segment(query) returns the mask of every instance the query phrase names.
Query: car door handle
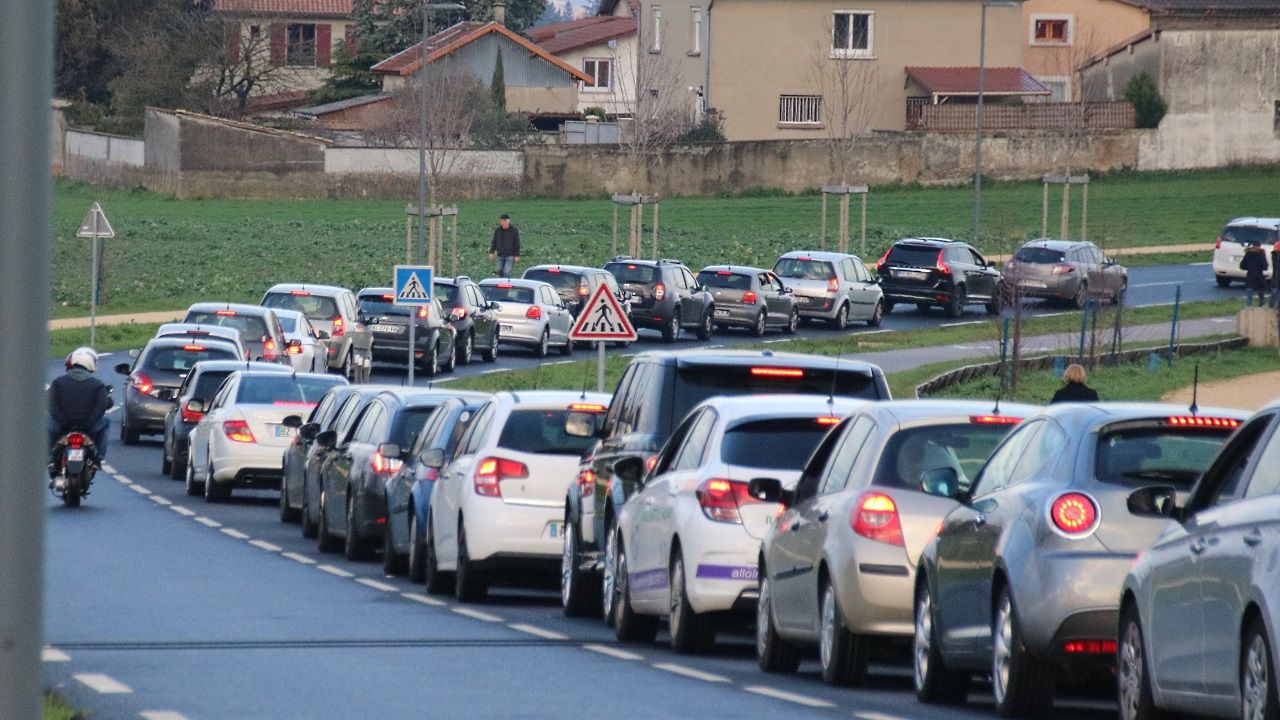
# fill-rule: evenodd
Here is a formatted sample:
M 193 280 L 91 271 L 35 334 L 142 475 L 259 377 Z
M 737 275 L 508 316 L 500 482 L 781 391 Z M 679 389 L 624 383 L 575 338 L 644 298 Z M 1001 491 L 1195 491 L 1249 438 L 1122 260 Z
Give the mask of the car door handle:
M 979 513 L 976 517 L 974 522 L 977 527 L 981 527 L 985 526 L 987 522 L 987 516 L 983 513 Z
M 824 523 L 830 518 L 829 512 L 824 511 L 817 516 L 817 521 L 820 523 Z
M 1252 547 L 1259 545 L 1262 541 L 1263 537 L 1260 531 L 1255 529 L 1243 536 L 1243 540 L 1245 544 Z
M 1191 552 L 1198 555 L 1204 552 L 1206 545 L 1203 539 L 1198 539 L 1190 545 Z
M 790 526 L 789 530 L 792 532 L 797 532 L 804 524 L 803 522 L 797 521 Z

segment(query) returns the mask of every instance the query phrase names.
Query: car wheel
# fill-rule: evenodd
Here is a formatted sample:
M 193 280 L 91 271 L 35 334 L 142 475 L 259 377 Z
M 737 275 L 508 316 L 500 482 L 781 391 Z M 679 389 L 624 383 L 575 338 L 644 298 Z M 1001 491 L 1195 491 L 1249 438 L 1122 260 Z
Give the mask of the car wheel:
M 881 301 L 877 301 L 872 314 L 866 321 L 866 324 L 870 327 L 879 327 L 881 324 L 884 310 L 884 306 Z
M 485 362 L 492 363 L 497 360 L 499 351 L 499 335 L 497 329 L 495 329 L 491 342 L 490 347 L 482 352 L 482 358 Z
M 1023 638 L 1010 590 L 1006 587 L 1002 591 L 997 605 L 992 628 L 992 691 L 997 712 L 1004 717 L 1036 717 L 1044 714 L 1053 705 L 1053 671 L 1047 664 L 1030 654 Z
M 465 366 L 471 363 L 474 350 L 474 336 L 472 331 L 468 331 L 465 335 L 461 345 L 459 347 L 457 355 L 457 363 Z
M 918 700 L 927 703 L 962 703 L 967 699 L 970 680 L 969 673 L 948 669 L 945 665 L 936 636 L 936 614 L 933 609 L 932 595 L 923 582 L 915 601 L 913 646 L 912 650 L 914 687 Z
M 439 356 L 438 337 L 436 337 L 429 343 L 431 348 L 430 353 L 421 363 L 421 368 L 424 374 L 429 377 L 434 377 L 440 372 L 439 361 Z
M 699 340 L 705 341 L 710 340 L 713 333 L 714 326 L 713 321 L 714 307 L 708 307 L 703 317 L 702 322 L 697 331 L 696 335 Z
M 225 502 L 230 498 L 231 492 L 230 486 L 226 485 L 221 485 L 214 480 L 214 471 L 211 460 L 206 472 L 206 479 L 204 483 L 204 497 L 207 502 L 212 503 Z
M 672 310 L 672 314 L 666 323 L 664 323 L 661 329 L 662 339 L 667 343 L 675 343 L 679 338 L 681 328 L 679 319 L 681 310 L 677 307 Z
M 1215 277 L 1216 284 L 1220 288 L 1228 288 L 1231 284 L 1231 279 L 1226 277 Z
M 842 303 L 838 309 L 835 317 L 828 321 L 830 327 L 834 329 L 846 329 L 848 322 L 849 307 L 847 303 Z
M 449 583 L 450 577 L 438 568 L 438 557 L 434 541 L 433 516 L 428 514 L 426 534 L 422 542 L 423 552 L 424 575 L 423 580 L 427 592 L 431 594 L 444 594 L 450 591 Z
M 300 515 L 301 533 L 303 538 L 310 539 L 316 538 L 318 533 L 318 524 L 313 518 L 306 482 L 304 477 L 303 490 L 302 507 Z
M 319 519 L 317 531 L 318 544 L 318 548 L 321 552 L 330 553 L 336 553 L 342 546 L 341 540 L 337 538 L 331 533 L 328 520 L 327 503 L 327 494 L 322 489 L 319 501 Z
M 140 433 L 129 428 L 128 425 L 122 422 L 120 434 L 120 438 L 123 444 L 130 446 L 137 445 L 140 440 Z
M 574 350 L 575 343 L 570 339 L 566 335 L 566 340 L 564 344 L 560 349 L 561 356 L 568 356 L 572 354 Z
M 997 285 L 996 289 L 990 301 L 985 304 L 985 310 L 990 315 L 998 315 L 1001 311 L 1003 303 L 1003 299 L 1005 292 L 1003 286 Z
M 615 542 L 615 558 L 614 563 L 616 578 L 615 583 L 617 597 L 613 603 L 615 636 L 619 642 L 652 643 L 655 639 L 658 631 L 659 619 L 655 616 L 640 615 L 634 609 L 630 601 L 626 553 L 620 537 Z
M 187 495 L 193 497 L 202 495 L 203 491 L 203 484 L 195 482 L 194 475 L 194 468 L 192 458 L 189 451 L 188 463 L 187 461 L 185 476 L 185 490 Z
M 460 521 L 458 532 L 457 569 L 455 575 L 455 597 L 459 600 L 465 602 L 478 602 L 484 600 L 488 592 L 488 582 L 483 572 L 469 556 L 466 540 L 465 528 Z
M 562 533 L 563 545 L 561 563 L 561 603 L 564 614 L 569 617 L 585 616 L 599 608 L 598 600 L 593 597 L 593 590 L 598 591 L 600 585 L 592 583 L 592 578 L 580 569 L 581 560 L 580 543 L 576 526 L 571 520 L 566 520 Z
M 887 299 L 882 299 L 882 314 L 887 314 L 892 312 L 896 306 L 896 304 L 894 301 Z
M 383 569 L 385 574 L 397 576 L 404 575 L 407 569 L 407 558 L 403 555 L 396 553 L 393 545 L 390 523 L 389 521 L 384 527 L 383 538 Z
M 353 350 L 349 350 L 345 355 L 341 369 L 341 375 L 350 382 L 354 382 L 357 380 L 356 373 L 356 367 L 354 363 L 353 354 Z
M 1240 668 L 1241 716 L 1245 720 L 1276 720 L 1280 715 L 1280 703 L 1277 699 L 1276 683 L 1272 678 L 1274 666 L 1264 624 L 1260 619 L 1255 617 L 1250 622 L 1244 634 Z
M 170 476 L 172 474 L 173 466 L 173 462 L 171 457 L 168 452 L 167 447 L 168 443 L 165 443 L 165 449 L 162 449 L 162 454 L 161 473 L 166 476 Z
M 916 307 L 919 312 L 926 312 L 932 308 L 933 303 L 928 301 L 916 301 L 915 304 Z
M 788 323 L 783 327 L 783 332 L 788 335 L 795 334 L 799 326 L 800 320 L 799 310 L 793 310 L 788 320 Z
M 821 609 L 821 626 L 819 654 L 824 682 L 834 685 L 859 685 L 865 680 L 867 669 L 867 642 L 853 634 L 845 627 L 842 613 L 837 600 L 834 585 L 828 580 L 824 588 Z
M 544 328 L 541 335 L 539 343 L 534 347 L 534 355 L 539 358 L 544 358 L 548 356 L 549 352 L 549 329 Z
M 169 477 L 173 480 L 185 480 L 185 463 L 179 463 L 175 455 L 170 462 L 170 470 Z
M 286 523 L 293 523 L 299 520 L 299 512 L 290 507 L 287 481 L 282 478 L 279 496 L 279 517 L 281 522 Z
M 614 618 L 614 606 L 617 601 L 617 577 L 615 564 L 616 556 L 616 538 L 612 526 L 606 526 L 606 544 L 601 582 L 602 602 L 602 615 L 607 625 L 612 626 Z
M 440 371 L 447 373 L 451 373 L 455 371 L 458 363 L 456 343 L 455 339 L 455 347 L 446 354 L 446 361 Z
M 1122 617 L 1117 672 L 1117 696 L 1120 720 L 1154 720 L 1164 715 L 1154 705 L 1150 678 L 1147 668 L 1145 648 L 1137 609 L 1131 605 L 1126 607 Z
M 411 511 L 409 522 L 409 551 L 407 571 L 408 579 L 415 583 L 424 583 L 426 574 L 425 555 L 425 548 L 421 538 L 420 530 L 416 512 Z M 410 505 L 412 506 L 412 499 Z
M 756 618 L 757 625 L 755 638 L 757 662 L 762 672 L 791 673 L 799 669 L 800 657 L 796 648 L 781 637 L 778 633 L 773 614 L 771 584 L 763 569 L 761 569 Z
M 1082 309 L 1085 305 L 1088 299 L 1088 284 L 1081 282 L 1071 299 L 1072 306 L 1076 309 Z
M 755 321 L 751 329 L 752 335 L 756 337 L 762 337 L 765 335 L 767 324 L 767 313 L 763 310 L 758 313 Z
M 344 556 L 349 560 L 355 561 L 364 560 L 371 556 L 372 552 L 368 541 L 360 536 L 357 527 L 354 496 L 348 494 L 345 505 L 346 530 L 344 540 Z
M 690 604 L 687 592 L 685 566 L 679 548 L 671 565 L 669 588 L 669 624 L 672 650 L 681 654 L 688 654 L 703 651 L 714 642 L 715 630 L 712 619 L 704 615 L 697 614 Z
M 946 306 L 946 314 L 952 318 L 958 318 L 962 316 L 967 303 L 967 295 L 966 288 L 962 285 L 957 285 L 953 290 L 952 295 Z

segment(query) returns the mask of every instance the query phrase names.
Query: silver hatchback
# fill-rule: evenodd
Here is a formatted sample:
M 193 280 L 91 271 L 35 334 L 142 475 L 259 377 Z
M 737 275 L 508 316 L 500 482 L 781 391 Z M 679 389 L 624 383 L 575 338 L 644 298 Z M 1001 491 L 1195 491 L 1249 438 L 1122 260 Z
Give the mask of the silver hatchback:
M 821 251 L 795 251 L 782 255 L 775 264 L 773 270 L 793 291 L 802 318 L 825 320 L 833 328 L 844 328 L 852 321 L 864 321 L 871 327 L 879 326 L 884 311 L 883 292 L 860 258 L 853 255 Z
M 499 324 L 499 337 L 502 342 L 519 344 L 532 349 L 536 357 L 546 357 L 550 346 L 557 346 L 563 355 L 572 354 L 573 342 L 568 338 L 575 319 L 554 287 L 548 283 L 534 280 L 489 278 L 478 283 L 485 299 L 496 304 Z

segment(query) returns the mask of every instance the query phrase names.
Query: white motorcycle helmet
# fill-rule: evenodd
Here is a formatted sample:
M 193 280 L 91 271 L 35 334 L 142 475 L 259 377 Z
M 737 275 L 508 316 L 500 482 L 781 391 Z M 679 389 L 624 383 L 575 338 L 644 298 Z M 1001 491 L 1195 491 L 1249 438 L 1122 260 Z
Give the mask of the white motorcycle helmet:
M 96 373 L 98 362 L 98 355 L 92 348 L 85 346 L 74 350 L 66 357 L 66 367 L 69 371 L 73 366 L 78 366 L 92 373 Z

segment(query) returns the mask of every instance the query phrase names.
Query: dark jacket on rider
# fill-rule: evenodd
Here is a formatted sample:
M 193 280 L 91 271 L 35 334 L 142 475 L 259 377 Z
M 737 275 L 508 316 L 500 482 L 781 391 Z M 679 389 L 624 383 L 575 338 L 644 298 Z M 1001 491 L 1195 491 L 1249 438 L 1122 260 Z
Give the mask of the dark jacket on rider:
M 105 414 L 113 405 L 107 386 L 86 370 L 76 366 L 52 382 L 49 389 L 49 406 L 50 418 L 65 431 L 73 430 L 90 431 L 104 418 Z

